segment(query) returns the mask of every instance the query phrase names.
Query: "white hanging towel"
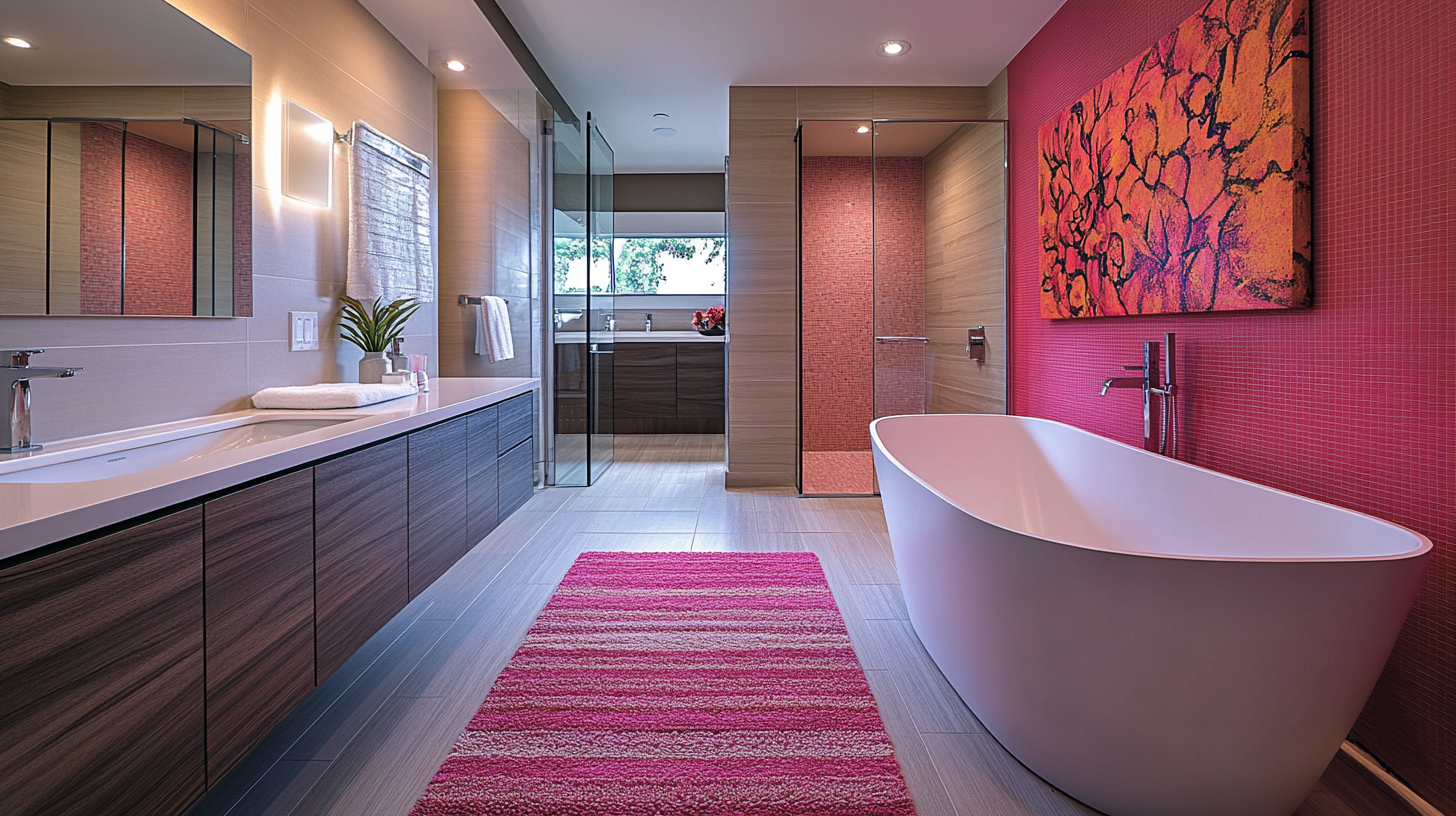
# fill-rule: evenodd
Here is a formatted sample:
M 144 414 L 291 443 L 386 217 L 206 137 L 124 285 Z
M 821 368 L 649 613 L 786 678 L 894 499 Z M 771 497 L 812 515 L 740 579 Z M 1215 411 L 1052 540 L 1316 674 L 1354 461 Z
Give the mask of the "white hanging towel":
M 488 356 L 492 363 L 512 359 L 514 355 L 509 315 L 506 302 L 502 298 L 491 296 L 483 296 L 476 308 L 476 327 L 475 350 L 477 354 Z
M 421 302 L 434 302 L 436 286 L 431 247 L 430 187 L 430 164 L 427 158 L 402 146 L 362 122 L 354 122 L 350 155 L 347 293 L 367 305 L 378 299 L 386 304 L 405 297 Z

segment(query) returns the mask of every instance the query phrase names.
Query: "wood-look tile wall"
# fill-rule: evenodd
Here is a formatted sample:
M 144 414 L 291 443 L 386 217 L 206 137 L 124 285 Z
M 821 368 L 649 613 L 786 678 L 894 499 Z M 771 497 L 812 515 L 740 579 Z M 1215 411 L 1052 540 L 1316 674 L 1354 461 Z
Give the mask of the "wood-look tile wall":
M 85 366 L 85 372 L 72 379 L 35 382 L 34 435 L 42 441 L 246 408 L 250 395 L 265 387 L 355 379 L 358 351 L 337 341 L 337 298 L 344 292 L 347 224 L 347 149 L 336 149 L 334 205 L 323 210 L 281 196 L 281 105 L 288 98 L 330 119 L 340 132 L 361 119 L 433 159 L 435 149 L 434 76 L 355 0 L 169 0 L 174 5 L 251 55 L 254 165 L 254 318 L 0 317 L 0 347 L 47 348 L 47 364 Z M 319 351 L 288 352 L 288 310 L 318 310 L 323 328 Z M 436 355 L 436 307 L 432 304 L 418 311 L 406 330 L 406 351 Z
M 926 410 L 931 413 L 1005 413 L 1006 404 L 1006 376 L 1009 346 L 1006 329 L 1006 224 L 1005 129 L 1000 123 L 966 124 L 925 158 L 925 331 L 931 340 L 926 351 Z M 987 338 L 983 360 L 971 360 L 966 353 L 968 327 L 985 326 Z
M 730 118 L 728 219 L 729 249 L 728 314 L 731 334 L 728 346 L 728 442 L 727 483 L 731 486 L 795 486 L 798 466 L 798 353 L 799 313 L 797 273 L 797 170 L 794 137 L 800 119 L 915 118 L 985 118 L 987 110 L 986 87 L 799 87 L 737 86 L 730 88 Z
M 443 376 L 532 376 L 531 322 L 538 241 L 532 227 L 532 144 L 517 123 L 511 122 L 479 92 L 471 90 L 441 90 L 438 96 L 438 164 L 440 229 L 439 282 L 442 299 L 440 311 L 440 370 Z M 515 358 L 495 363 L 474 351 L 476 307 L 458 305 L 459 294 L 501 296 L 508 301 Z

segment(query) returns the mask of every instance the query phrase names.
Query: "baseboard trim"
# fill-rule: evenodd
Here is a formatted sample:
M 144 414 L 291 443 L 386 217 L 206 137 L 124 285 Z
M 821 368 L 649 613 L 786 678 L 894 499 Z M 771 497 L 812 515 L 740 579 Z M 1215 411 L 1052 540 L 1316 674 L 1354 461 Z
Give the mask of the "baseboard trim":
M 1347 740 L 1341 744 L 1341 750 L 1352 759 L 1367 773 L 1377 781 L 1390 789 L 1411 808 L 1412 812 L 1421 816 L 1445 816 L 1439 810 L 1427 802 L 1392 774 L 1372 756 L 1355 744 Z

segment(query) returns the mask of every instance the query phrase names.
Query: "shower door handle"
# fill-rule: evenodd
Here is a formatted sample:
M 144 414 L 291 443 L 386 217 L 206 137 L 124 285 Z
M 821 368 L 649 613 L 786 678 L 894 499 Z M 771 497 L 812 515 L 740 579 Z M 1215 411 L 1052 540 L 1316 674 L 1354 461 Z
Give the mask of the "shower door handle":
M 925 337 L 897 336 L 878 336 L 873 339 L 878 343 L 897 342 L 929 342 L 931 338 Z

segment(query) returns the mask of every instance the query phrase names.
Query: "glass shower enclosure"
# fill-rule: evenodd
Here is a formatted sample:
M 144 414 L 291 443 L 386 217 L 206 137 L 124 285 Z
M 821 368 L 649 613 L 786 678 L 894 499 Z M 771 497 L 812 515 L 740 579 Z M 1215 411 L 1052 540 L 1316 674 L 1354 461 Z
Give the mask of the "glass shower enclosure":
M 1006 365 L 1006 142 L 1004 121 L 860 121 L 802 121 L 799 134 L 800 248 L 800 492 L 806 495 L 867 495 L 877 493 L 869 435 L 869 422 L 878 417 L 917 413 L 1005 413 L 1007 392 Z
M 552 125 L 552 236 L 548 244 L 552 260 L 552 338 L 551 427 L 548 446 L 548 482 L 557 486 L 586 486 L 594 483 L 612 465 L 614 450 L 612 419 L 613 299 L 613 152 L 589 113 L 585 124 L 556 117 Z

